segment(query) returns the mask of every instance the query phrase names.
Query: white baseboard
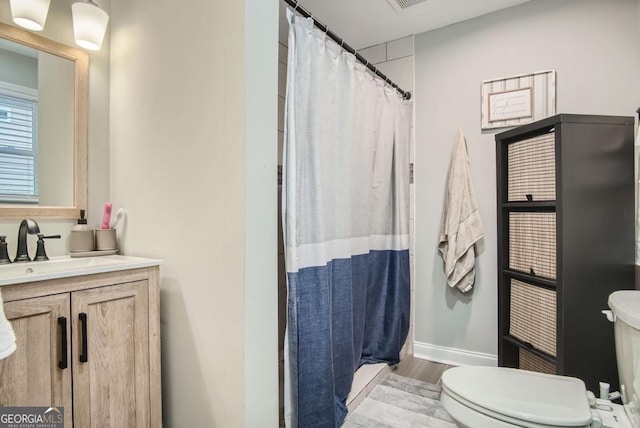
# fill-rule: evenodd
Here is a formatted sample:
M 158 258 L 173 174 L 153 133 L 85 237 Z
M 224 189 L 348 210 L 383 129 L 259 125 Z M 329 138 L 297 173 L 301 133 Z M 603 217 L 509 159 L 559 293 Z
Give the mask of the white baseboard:
M 497 355 L 446 347 L 430 344 L 418 342 L 414 342 L 414 357 L 445 364 L 457 366 L 497 366 Z

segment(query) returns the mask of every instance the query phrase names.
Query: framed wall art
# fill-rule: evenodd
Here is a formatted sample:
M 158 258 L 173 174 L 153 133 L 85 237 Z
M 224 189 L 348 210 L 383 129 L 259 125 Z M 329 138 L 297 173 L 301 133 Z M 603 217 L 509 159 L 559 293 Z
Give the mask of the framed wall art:
M 556 71 L 542 71 L 538 72 L 482 81 L 482 97 L 481 116 L 482 130 L 517 126 L 539 120 L 556 114 Z

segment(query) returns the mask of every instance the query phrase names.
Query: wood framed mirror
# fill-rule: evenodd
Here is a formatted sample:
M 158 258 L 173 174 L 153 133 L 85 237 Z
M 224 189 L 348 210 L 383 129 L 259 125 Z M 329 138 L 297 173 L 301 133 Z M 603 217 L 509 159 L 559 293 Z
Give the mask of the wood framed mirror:
M 57 126 L 63 116 L 68 116 L 68 130 L 63 138 L 69 149 L 59 150 L 49 147 L 42 147 L 36 152 L 42 155 L 42 160 L 50 158 L 46 173 L 39 173 L 38 157 L 34 156 L 36 189 L 40 175 L 44 176 L 40 187 L 44 189 L 48 187 L 58 189 L 65 194 L 65 198 L 41 197 L 37 191 L 37 197 L 27 202 L 6 199 L 0 202 L 0 220 L 32 217 L 38 219 L 77 219 L 80 209 L 87 209 L 88 191 L 88 99 L 89 55 L 83 51 L 0 22 L 0 38 L 16 45 L 16 49 L 35 50 L 37 58 L 47 54 L 56 61 L 69 62 L 63 67 L 69 69 L 68 88 L 63 97 L 69 99 L 68 107 L 58 110 L 55 104 L 59 99 L 51 99 L 49 103 L 55 109 L 46 111 L 36 110 L 38 121 L 35 132 L 37 139 L 45 144 L 48 135 L 43 131 L 41 136 L 37 130 L 42 128 L 40 121 L 46 119 Z M 58 176 L 67 174 L 63 184 L 57 184 Z M 49 86 L 64 86 L 54 78 Z M 0 111 L 0 121 L 4 118 Z M 43 66 L 38 77 L 39 82 Z

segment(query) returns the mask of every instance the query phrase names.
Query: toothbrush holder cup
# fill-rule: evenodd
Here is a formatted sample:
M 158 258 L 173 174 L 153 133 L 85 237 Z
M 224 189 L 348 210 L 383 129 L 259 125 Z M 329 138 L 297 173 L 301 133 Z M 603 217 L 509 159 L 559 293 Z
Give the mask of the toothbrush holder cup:
M 96 250 L 101 251 L 112 250 L 116 250 L 117 246 L 116 229 L 95 229 L 95 238 Z

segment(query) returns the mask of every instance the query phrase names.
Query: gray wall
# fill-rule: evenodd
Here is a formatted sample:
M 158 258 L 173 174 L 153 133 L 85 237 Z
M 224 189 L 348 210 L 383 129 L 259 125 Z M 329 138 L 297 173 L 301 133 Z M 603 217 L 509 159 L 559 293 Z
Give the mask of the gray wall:
M 457 363 L 494 364 L 497 351 L 497 321 L 495 132 L 480 132 L 480 87 L 483 80 L 550 69 L 557 71 L 557 111 L 567 113 L 633 115 L 640 104 L 640 61 L 638 0 L 536 0 L 512 8 L 416 36 L 415 41 L 415 78 L 416 140 L 415 144 L 416 216 L 416 279 L 415 354 Z M 469 295 L 462 295 L 446 286 L 441 258 L 437 252 L 438 229 L 442 210 L 446 176 L 455 134 L 460 127 L 467 136 L 472 175 L 485 228 L 485 237 L 477 263 L 477 279 L 474 291 Z
M 74 166 L 74 82 L 74 66 L 73 62 L 58 56 L 40 52 L 38 60 L 38 102 L 39 114 L 38 118 L 39 194 L 39 204 L 45 206 L 73 206 L 74 194 L 73 190 Z
M 34 58 L 4 49 L 0 49 L 0 80 L 13 84 L 36 89 L 38 88 L 38 60 Z

